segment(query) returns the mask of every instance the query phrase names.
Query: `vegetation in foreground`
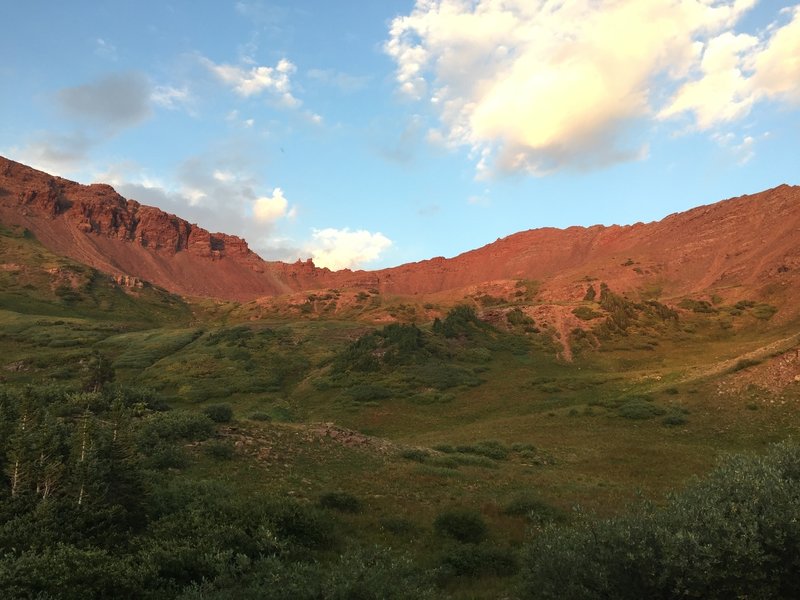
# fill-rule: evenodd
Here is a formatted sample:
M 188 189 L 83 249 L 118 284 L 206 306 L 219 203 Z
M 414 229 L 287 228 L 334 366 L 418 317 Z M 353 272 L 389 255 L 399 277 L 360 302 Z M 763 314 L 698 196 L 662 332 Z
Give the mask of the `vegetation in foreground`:
M 434 561 L 347 534 L 346 516 L 368 510 L 357 497 L 342 492 L 325 494 L 314 504 L 284 497 L 252 495 L 194 473 L 190 464 L 203 460 L 195 450 L 203 446 L 211 460 L 224 461 L 233 455 L 217 452 L 221 424 L 198 412 L 164 410 L 157 398 L 128 389 L 109 388 L 103 392 L 66 393 L 52 388 L 29 388 L 22 394 L 4 392 L 0 398 L 0 461 L 4 475 L 0 491 L 0 588 L 8 598 L 136 597 L 141 598 L 443 598 L 455 579 L 495 578 L 522 598 L 795 597 L 800 565 L 800 447 L 790 442 L 774 446 L 763 456 L 735 456 L 658 507 L 642 501 L 627 514 L 601 520 L 582 515 L 568 523 L 539 520 L 539 505 L 519 503 L 508 511 L 527 511 L 532 529 L 518 547 L 502 546 L 480 512 L 473 509 L 443 509 L 434 520 L 431 534 L 441 541 Z M 416 525 L 396 519 L 385 526 L 401 536 Z
M 48 253 L 22 232 L 0 231 L 2 250 L 14 270 L 0 272 L 0 588 L 6 597 L 297 598 L 728 597 L 737 589 L 749 597 L 793 597 L 790 583 L 797 577 L 798 449 L 790 443 L 770 447 L 798 430 L 798 383 L 773 391 L 752 375 L 797 343 L 792 326 L 770 327 L 774 307 L 753 302 L 688 301 L 674 308 L 652 300 L 633 302 L 602 286 L 573 313 L 590 326 L 569 334 L 575 360 L 570 365 L 556 359 L 561 345 L 554 331 L 528 317 L 522 304 L 480 299 L 497 317 L 490 324 L 478 318 L 475 303 L 446 310 L 433 322 L 420 321 L 408 304 L 391 308 L 400 322 L 378 328 L 357 320 L 264 318 L 253 321 L 254 307 L 204 301 L 190 304 L 153 287 L 124 288 L 100 274 Z M 711 473 L 719 456 L 737 454 Z M 370 295 L 371 310 L 386 299 Z

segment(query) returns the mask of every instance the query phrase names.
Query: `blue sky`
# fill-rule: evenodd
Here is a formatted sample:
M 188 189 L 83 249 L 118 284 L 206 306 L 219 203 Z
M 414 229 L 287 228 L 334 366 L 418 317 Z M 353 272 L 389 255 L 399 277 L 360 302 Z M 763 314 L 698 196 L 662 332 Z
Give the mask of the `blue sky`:
M 453 256 L 521 230 L 540 227 L 645 222 L 696 206 L 798 180 L 800 156 L 800 3 L 774 0 L 578 0 L 256 1 L 27 1 L 4 5 L 5 32 L 0 41 L 0 154 L 80 182 L 108 181 L 127 197 L 158 206 L 209 229 L 243 236 L 264 258 L 290 260 L 312 256 L 318 265 L 334 268 L 378 268 L 438 256 Z

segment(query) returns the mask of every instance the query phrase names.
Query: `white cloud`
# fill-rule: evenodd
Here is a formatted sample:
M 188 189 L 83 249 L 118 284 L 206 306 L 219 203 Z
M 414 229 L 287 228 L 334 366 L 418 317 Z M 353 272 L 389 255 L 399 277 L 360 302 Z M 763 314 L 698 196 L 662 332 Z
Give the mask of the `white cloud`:
M 253 66 L 248 68 L 227 64 L 217 64 L 203 56 L 200 61 L 219 79 L 228 85 L 239 95 L 246 98 L 259 95 L 265 92 L 269 94 L 281 105 L 288 108 L 294 108 L 300 106 L 301 102 L 292 95 L 291 75 L 295 73 L 296 69 L 295 65 L 286 59 L 281 59 L 274 67 L 266 66 Z
M 175 110 L 182 106 L 188 105 L 192 99 L 188 89 L 186 86 L 178 88 L 171 86 L 166 85 L 162 86 L 156 86 L 151 93 L 150 98 L 153 103 L 163 108 Z
M 727 151 L 735 159 L 737 164 L 741 166 L 745 165 L 753 159 L 755 155 L 756 138 L 750 135 L 741 136 L 741 139 L 735 134 L 731 132 L 723 133 L 718 132 L 711 135 L 712 140 L 716 142 L 722 149 Z M 766 138 L 770 135 L 766 133 L 760 137 Z
M 758 45 L 758 39 L 753 36 L 743 34 L 737 35 L 730 32 L 726 32 L 708 41 L 704 49 L 700 65 L 700 77 L 681 86 L 669 105 L 660 111 L 659 118 L 664 119 L 673 117 L 683 112 L 694 112 L 696 127 L 700 129 L 707 129 L 720 123 L 734 121 L 748 114 L 755 100 L 746 75 L 743 71 L 743 63 L 748 52 Z
M 553 2 L 542 0 L 418 0 L 411 14 L 393 19 L 384 49 L 395 60 L 398 89 L 413 98 L 427 101 L 440 123 L 428 136 L 452 147 L 468 147 L 482 174 L 522 172 L 540 175 L 564 168 L 591 168 L 647 155 L 642 141 L 631 134 L 642 121 L 692 114 L 695 128 L 704 129 L 744 117 L 756 101 L 766 96 L 800 101 L 800 9 L 794 8 L 790 25 L 769 27 L 766 40 L 732 31 L 743 15 L 755 5 L 756 0 L 584 0 Z
M 392 245 L 392 241 L 382 234 L 361 230 L 352 231 L 347 228 L 343 229 L 327 228 L 320 230 L 313 230 L 311 242 L 307 245 L 306 250 L 312 257 L 317 266 L 337 270 L 348 268 L 356 268 L 379 258 L 382 253 Z
M 256 221 L 260 223 L 272 223 L 283 217 L 289 216 L 288 206 L 288 202 L 280 188 L 274 188 L 271 196 L 263 196 L 256 199 L 253 204 L 253 215 Z
M 791 17 L 789 23 L 781 26 L 774 22 L 768 30 L 768 38 L 764 40 L 748 35 L 727 32 L 710 40 L 704 50 L 700 66 L 700 75 L 680 88 L 670 104 L 659 113 L 659 118 L 669 118 L 681 113 L 690 112 L 694 114 L 696 128 L 704 130 L 745 117 L 758 101 L 768 99 L 780 100 L 792 104 L 800 104 L 800 7 L 794 7 L 786 13 Z M 747 151 L 746 156 L 751 157 L 753 152 Z
M 753 83 L 754 87 L 766 96 L 778 98 L 796 104 L 800 104 L 800 5 L 786 11 L 791 18 L 789 23 L 782 27 L 776 28 L 769 41 L 763 49 L 759 52 L 754 61 L 754 70 Z

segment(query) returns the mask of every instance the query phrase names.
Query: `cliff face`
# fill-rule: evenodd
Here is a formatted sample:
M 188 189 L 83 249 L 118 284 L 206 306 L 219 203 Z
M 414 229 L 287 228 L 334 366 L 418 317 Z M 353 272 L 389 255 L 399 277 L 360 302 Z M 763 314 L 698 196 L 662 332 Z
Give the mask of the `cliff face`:
M 243 300 L 265 295 L 279 294 L 290 290 L 260 257 L 250 250 L 245 240 L 221 233 L 211 233 L 176 216 L 122 197 L 110 186 L 103 184 L 83 185 L 44 173 L 0 157 L 0 219 L 5 223 L 27 227 L 50 249 L 115 275 L 133 276 L 150 281 L 176 293 Z
M 540 281 L 542 300 L 581 300 L 589 281 L 601 280 L 620 292 L 651 290 L 664 297 L 725 291 L 727 296 L 775 296 L 797 305 L 790 291 L 800 284 L 800 187 L 781 186 L 752 196 L 744 196 L 670 216 L 656 223 L 616 226 L 572 227 L 564 230 L 545 228 L 518 233 L 450 259 L 437 258 L 376 271 L 332 271 L 315 267 L 311 261 L 291 263 L 267 262 L 250 250 L 244 239 L 220 233 L 211 233 L 176 216 L 119 196 L 109 185 L 97 184 L 86 186 L 52 176 L 0 157 L 0 222 L 29 228 L 47 248 L 117 276 L 128 276 L 146 280 L 179 294 L 241 300 L 323 288 L 359 288 L 404 295 L 459 294 L 463 289 L 490 281 L 529 279 Z

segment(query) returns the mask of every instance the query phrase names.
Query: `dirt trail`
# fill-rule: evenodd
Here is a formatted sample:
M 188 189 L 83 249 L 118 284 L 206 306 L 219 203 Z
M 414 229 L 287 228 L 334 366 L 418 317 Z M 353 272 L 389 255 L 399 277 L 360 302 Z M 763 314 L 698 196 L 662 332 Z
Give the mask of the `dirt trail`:
M 687 372 L 678 382 L 685 383 L 721 374 L 731 370 L 739 362 L 745 360 L 760 360 L 771 355 L 788 351 L 796 347 L 800 344 L 800 333 L 781 339 L 775 341 L 751 351 L 740 355 L 734 358 L 703 366 L 694 367 Z
M 570 343 L 570 330 L 565 320 L 564 315 L 562 310 L 554 310 L 554 322 L 553 324 L 560 337 L 559 337 L 562 347 L 562 351 L 559 357 L 568 362 L 573 362 L 573 355 Z

